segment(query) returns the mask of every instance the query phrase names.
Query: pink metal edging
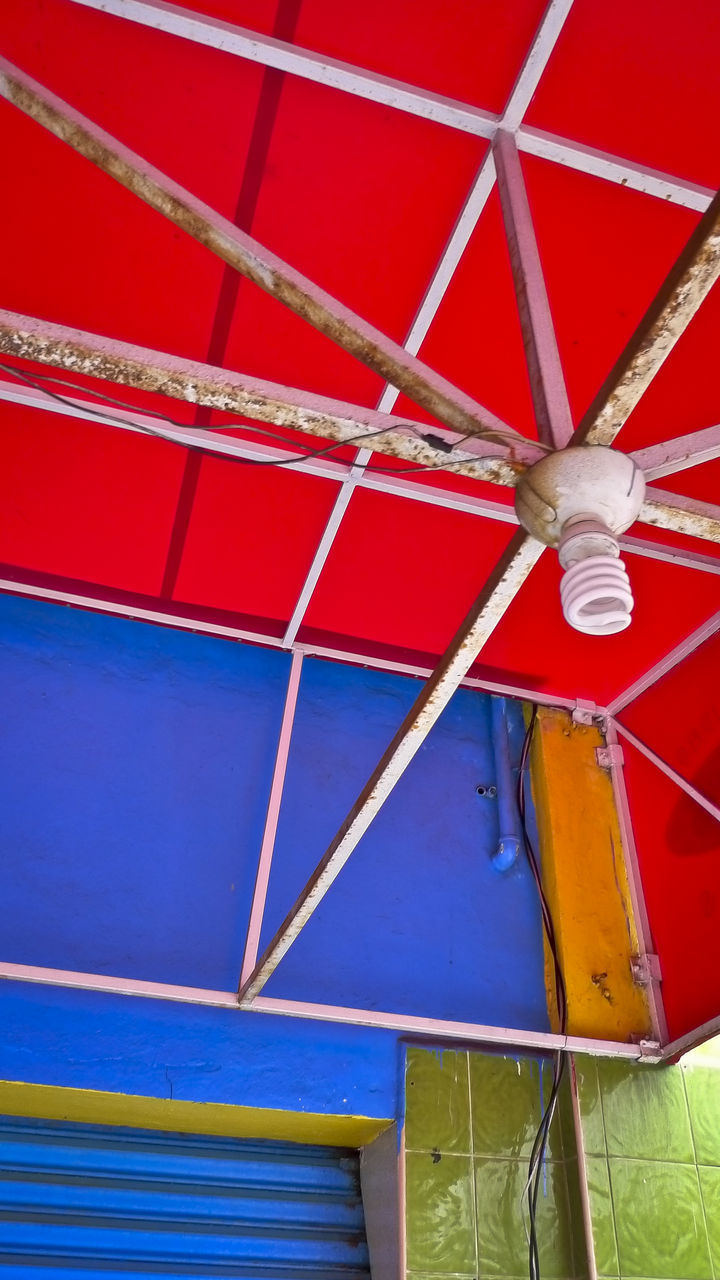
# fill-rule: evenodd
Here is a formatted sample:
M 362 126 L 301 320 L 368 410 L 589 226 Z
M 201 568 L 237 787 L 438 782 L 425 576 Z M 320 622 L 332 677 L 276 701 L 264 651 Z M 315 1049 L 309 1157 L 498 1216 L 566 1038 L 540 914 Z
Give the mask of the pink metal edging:
M 240 986 L 244 983 L 254 968 L 257 958 L 276 835 L 296 707 L 303 657 L 302 653 L 294 652 L 292 659 L 266 818 L 260 852 L 240 977 Z
M 574 430 L 563 372 L 529 204 L 516 143 L 512 134 L 500 128 L 496 133 L 493 148 L 501 206 L 509 252 L 538 434 L 541 441 L 559 450 L 567 445 Z
M 218 991 L 13 963 L 0 961 L 0 979 L 125 995 L 228 1008 L 241 1013 L 259 1013 L 364 1026 L 396 1031 L 404 1035 L 482 1044 L 494 1044 L 549 1051 L 557 1049 L 650 1062 L 659 1061 L 661 1054 L 659 1046 L 653 1042 L 627 1043 L 454 1021 L 265 997 L 258 997 L 251 1007 L 241 1009 L 237 992 Z
M 713 817 L 716 821 L 720 822 L 720 808 L 695 788 L 680 774 L 669 765 L 640 739 L 616 719 L 612 722 L 621 734 L 639 751 L 673 782 Z
M 667 674 L 720 629 L 720 610 L 688 636 L 662 659 L 609 704 L 608 711 L 610 715 L 614 716 Z
M 196 634 L 214 635 L 234 641 L 256 644 L 271 648 L 282 648 L 283 641 L 275 636 L 214 623 L 202 619 L 179 615 L 55 589 L 14 579 L 0 578 L 0 593 L 20 595 L 93 611 L 190 631 Z M 374 655 L 303 642 L 296 642 L 291 650 L 300 654 L 424 679 L 431 674 L 432 668 L 380 658 Z M 575 709 L 576 700 L 554 692 L 536 690 L 467 676 L 461 682 L 461 687 L 511 697 L 543 705 Z
M 622 763 L 615 759 L 609 767 L 620 833 L 631 904 L 640 953 L 645 955 L 652 954 L 654 950 L 651 928 L 645 900 L 629 802 Z M 658 983 L 650 982 L 646 989 L 653 1037 L 662 1045 L 667 1041 L 668 1031 L 661 988 Z M 617 724 L 610 716 L 605 724 L 605 737 L 609 747 L 617 746 Z

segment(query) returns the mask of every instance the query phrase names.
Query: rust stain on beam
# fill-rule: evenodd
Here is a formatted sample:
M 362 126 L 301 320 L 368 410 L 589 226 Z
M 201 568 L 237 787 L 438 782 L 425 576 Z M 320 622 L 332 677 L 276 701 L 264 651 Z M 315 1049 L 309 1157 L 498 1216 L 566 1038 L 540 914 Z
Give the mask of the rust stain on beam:
M 301 894 L 276 933 L 240 993 L 242 1007 L 252 1007 L 252 1003 L 317 907 L 424 741 L 544 551 L 544 547 L 521 529 L 514 534 L 444 655 L 421 691 Z
M 6 60 L 0 58 L 0 93 L 11 103 L 148 204 L 237 271 L 281 302 L 455 431 L 504 444 L 526 443 L 521 435 L 394 342 L 210 208 Z
M 708 541 L 720 543 L 720 506 L 704 503 L 696 499 L 658 489 L 653 486 L 648 486 L 639 519 L 644 523 Z
M 688 326 L 720 275 L 720 192 L 718 192 L 679 256 L 612 370 L 583 418 L 571 443 L 580 444 L 611 445 L 669 354 Z
M 531 441 L 525 442 L 521 461 L 512 457 L 512 452 L 490 442 L 471 442 L 464 448 L 453 448 L 451 456 L 422 438 L 425 434 L 440 434 L 451 446 L 458 437 L 451 432 L 433 432 L 427 425 L 268 383 L 248 379 L 239 374 L 70 329 L 28 317 L 0 311 L 0 349 L 2 353 L 140 390 L 156 393 L 266 423 L 285 426 L 313 436 L 342 443 L 367 435 L 372 450 L 425 466 L 440 467 L 452 461 L 452 471 L 512 487 L 525 466 L 540 455 Z M 375 434 L 387 422 L 388 432 Z

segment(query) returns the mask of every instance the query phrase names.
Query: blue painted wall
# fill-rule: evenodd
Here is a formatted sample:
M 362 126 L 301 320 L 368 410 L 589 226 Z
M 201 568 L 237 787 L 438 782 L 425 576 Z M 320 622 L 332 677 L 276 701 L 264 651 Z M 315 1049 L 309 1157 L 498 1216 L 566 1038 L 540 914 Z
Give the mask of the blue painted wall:
M 6 596 L 0 599 L 0 668 L 6 695 L 0 742 L 0 805 L 2 828 L 0 954 L 5 960 L 223 989 L 236 986 L 289 668 L 286 654 Z M 475 787 L 495 781 L 488 697 L 460 690 L 267 990 L 270 995 L 527 1028 L 547 1028 L 539 913 L 524 863 L 500 877 L 489 861 L 498 835 L 496 802 L 478 797 Z M 174 1072 L 184 1098 L 384 1115 L 395 1094 L 395 1038 L 377 1032 L 8 983 L 0 989 L 0 1016 L 4 1025 L 0 1077 L 166 1095 Z M 419 690 L 416 680 L 305 659 L 267 909 L 265 942 L 296 896 Z M 523 730 L 518 707 L 512 716 L 515 753 Z

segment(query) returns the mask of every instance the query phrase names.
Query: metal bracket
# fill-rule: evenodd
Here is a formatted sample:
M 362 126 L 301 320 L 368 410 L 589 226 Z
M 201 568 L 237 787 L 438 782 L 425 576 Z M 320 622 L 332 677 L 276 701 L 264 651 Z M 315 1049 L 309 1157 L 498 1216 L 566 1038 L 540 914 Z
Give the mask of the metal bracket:
M 624 756 L 622 746 L 618 743 L 610 743 L 603 747 L 596 748 L 596 756 L 597 762 L 600 767 L 609 769 L 615 766 L 624 764 Z
M 572 712 L 572 719 L 573 723 L 581 725 L 592 725 L 598 713 L 598 708 L 594 702 L 578 698 L 575 707 Z
M 662 1061 L 663 1053 L 661 1045 L 656 1041 L 643 1039 L 639 1041 L 640 1056 L 641 1060 L 658 1063 Z
M 657 954 L 651 953 L 644 953 L 630 957 L 630 968 L 633 981 L 636 985 L 646 987 L 654 984 L 659 984 L 662 980 L 659 958 Z

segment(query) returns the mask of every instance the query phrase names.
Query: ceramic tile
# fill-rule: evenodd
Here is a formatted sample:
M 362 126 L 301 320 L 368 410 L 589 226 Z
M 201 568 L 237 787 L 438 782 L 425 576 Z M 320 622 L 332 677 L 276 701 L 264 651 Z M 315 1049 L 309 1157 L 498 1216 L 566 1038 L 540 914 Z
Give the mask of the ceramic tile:
M 703 1165 L 720 1165 L 720 1069 L 709 1066 L 694 1066 L 681 1069 L 684 1077 L 698 1164 Z
M 585 1150 L 589 1154 L 606 1155 L 606 1147 L 602 1108 L 595 1058 L 577 1056 L 575 1060 L 582 1127 Z
M 408 1149 L 465 1153 L 470 1152 L 470 1126 L 468 1080 L 468 1055 L 464 1052 L 423 1050 L 410 1047 L 407 1054 L 406 1071 L 406 1107 L 405 1140 Z
M 476 1159 L 475 1164 L 478 1228 L 479 1280 L 527 1275 L 527 1244 L 521 1210 L 521 1199 L 527 1176 L 527 1167 L 524 1161 Z M 564 1165 L 560 1162 L 547 1162 L 546 1179 L 541 1183 L 538 1204 L 538 1235 L 540 1247 L 540 1270 L 544 1279 L 573 1276 L 571 1237 Z
M 601 1276 L 615 1276 L 619 1274 L 619 1270 L 609 1172 L 606 1158 L 601 1156 L 587 1156 L 586 1161 L 594 1244 L 598 1271 Z
M 720 1167 L 704 1167 L 700 1166 L 698 1170 L 699 1175 L 707 1228 L 710 1242 L 711 1253 L 716 1277 L 720 1276 Z
M 620 1269 L 623 1277 L 653 1276 L 663 1280 L 712 1280 L 713 1274 L 710 1258 L 697 1169 L 693 1166 L 652 1161 L 611 1158 L 609 1163 Z
M 434 1276 L 444 1273 L 476 1275 L 476 1254 L 474 1224 L 472 1160 L 468 1157 L 409 1151 L 406 1155 L 406 1195 L 407 1261 L 409 1270 L 421 1270 Z
M 469 1057 L 474 1151 L 475 1155 L 521 1159 L 529 1158 L 540 1120 L 543 1106 L 548 1101 L 552 1080 L 552 1065 L 549 1060 L 521 1056 L 480 1054 L 471 1053 Z M 562 1150 L 559 1124 L 556 1119 L 551 1130 L 547 1152 L 551 1158 L 561 1158 Z
M 598 1060 L 597 1068 L 602 1096 L 602 1105 L 608 1155 L 638 1159 L 654 1159 L 672 1162 L 694 1163 L 695 1157 L 682 1073 L 679 1067 L 637 1065 L 617 1060 Z

